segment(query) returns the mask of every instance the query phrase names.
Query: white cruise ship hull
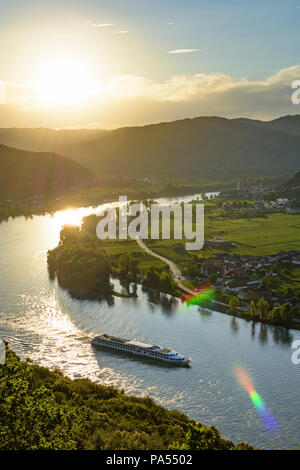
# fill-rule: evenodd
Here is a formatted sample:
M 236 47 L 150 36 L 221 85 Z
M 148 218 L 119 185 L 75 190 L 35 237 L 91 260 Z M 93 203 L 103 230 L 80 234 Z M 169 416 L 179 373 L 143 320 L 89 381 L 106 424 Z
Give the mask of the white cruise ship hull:
M 190 359 L 185 358 L 174 351 L 164 349 L 158 346 L 146 345 L 137 342 L 116 338 L 107 336 L 107 339 L 102 335 L 94 338 L 91 343 L 93 346 L 98 348 L 116 351 L 122 353 L 130 354 L 145 359 L 158 362 L 162 362 L 178 366 L 189 367 L 190 363 Z

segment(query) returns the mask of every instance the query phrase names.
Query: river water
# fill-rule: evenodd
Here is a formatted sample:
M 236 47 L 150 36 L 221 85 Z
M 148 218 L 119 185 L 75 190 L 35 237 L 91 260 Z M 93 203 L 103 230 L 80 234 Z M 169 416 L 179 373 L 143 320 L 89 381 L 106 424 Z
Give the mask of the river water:
M 190 417 L 205 424 L 217 426 L 224 437 L 235 441 L 246 441 L 257 447 L 289 449 L 300 447 L 300 412 L 299 401 L 300 365 L 294 365 L 291 360 L 292 350 L 291 343 L 300 337 L 300 331 L 286 331 L 277 327 L 253 325 L 249 322 L 216 312 L 201 311 L 196 307 L 170 307 L 158 296 L 143 292 L 138 287 L 138 299 L 114 298 L 112 306 L 104 302 L 75 300 L 48 277 L 46 262 L 47 250 L 57 246 L 61 226 L 65 223 L 80 223 L 81 217 L 95 211 L 91 208 L 56 213 L 55 215 L 36 216 L 31 219 L 21 217 L 0 223 L 0 337 L 8 340 L 12 349 L 23 358 L 30 357 L 37 363 L 51 368 L 58 367 L 71 378 L 88 377 L 97 382 L 122 388 L 129 394 L 149 395 L 158 403 L 166 407 L 184 412 Z M 192 368 L 178 368 L 144 362 L 133 357 L 93 350 L 90 344 L 92 337 L 100 332 L 104 332 L 145 342 L 163 345 L 192 358 Z M 250 373 L 254 386 L 280 425 L 277 433 L 271 434 L 264 428 L 257 410 L 253 405 L 248 394 L 236 381 L 234 368 L 239 364 Z M 192 197 L 180 199 L 186 201 Z

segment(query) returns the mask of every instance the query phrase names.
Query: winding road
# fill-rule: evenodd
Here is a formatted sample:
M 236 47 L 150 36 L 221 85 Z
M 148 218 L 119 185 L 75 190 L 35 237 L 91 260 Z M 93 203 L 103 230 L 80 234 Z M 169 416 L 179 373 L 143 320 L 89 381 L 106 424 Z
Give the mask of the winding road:
M 187 293 L 191 295 L 195 295 L 195 291 L 188 289 L 181 281 L 185 279 L 184 278 L 180 270 L 176 265 L 174 262 L 167 258 L 158 254 L 153 251 L 148 247 L 146 245 L 141 238 L 137 238 L 137 242 L 142 249 L 149 254 L 161 260 L 167 264 L 168 264 L 174 278 L 174 280 L 180 289 Z
M 180 289 L 186 293 L 190 295 L 195 295 L 196 290 L 192 290 L 187 288 L 181 281 L 185 279 L 180 270 L 174 262 L 167 258 L 152 251 L 144 242 L 141 238 L 137 238 L 137 242 L 140 247 L 147 253 L 161 260 L 166 263 L 169 267 L 173 275 L 174 280 Z M 224 307 L 227 309 L 230 307 L 227 304 L 214 300 L 214 304 L 217 306 Z M 244 309 L 240 307 L 237 307 L 236 310 L 242 313 L 249 313 L 248 310 Z

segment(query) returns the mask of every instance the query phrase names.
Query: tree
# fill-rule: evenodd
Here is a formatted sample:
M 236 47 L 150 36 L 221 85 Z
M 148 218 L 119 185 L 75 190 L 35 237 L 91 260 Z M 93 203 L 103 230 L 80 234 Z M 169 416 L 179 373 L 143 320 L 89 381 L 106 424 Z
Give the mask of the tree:
M 260 298 L 257 304 L 257 309 L 259 313 L 260 317 L 260 319 L 265 319 L 270 309 L 270 306 L 268 302 L 262 297 L 263 298 Z
M 56 275 L 60 285 L 68 289 L 71 294 L 80 298 L 89 297 L 93 298 L 101 295 L 105 295 L 111 292 L 110 277 L 110 265 L 105 254 L 101 249 L 96 239 L 89 238 L 85 240 L 81 238 L 81 234 L 71 229 L 64 227 L 62 231 L 62 241 L 57 247 L 52 250 L 48 251 L 48 266 L 49 272 L 52 277 Z M 79 237 L 76 241 L 73 237 L 74 234 Z
M 271 276 L 269 275 L 265 276 L 264 276 L 260 283 L 260 287 L 263 289 L 269 289 L 271 286 L 273 282 L 273 280 Z
M 276 306 L 269 312 L 269 317 L 272 321 L 276 322 L 279 322 L 281 320 L 280 311 L 280 307 Z
M 234 312 L 238 306 L 239 304 L 239 300 L 237 296 L 233 296 L 230 300 L 229 305 L 231 311 Z
M 219 431 L 213 426 L 206 427 L 202 425 L 196 424 L 188 424 L 188 431 L 185 439 L 182 444 L 177 443 L 174 445 L 169 446 L 169 449 L 174 450 L 234 450 L 232 449 L 241 450 L 249 450 L 254 449 L 246 443 L 240 443 L 235 447 L 233 443 L 229 441 L 224 441 L 221 437 Z
M 211 273 L 208 278 L 208 281 L 212 283 L 213 284 L 215 284 L 218 278 L 218 275 L 215 273 Z
M 72 225 L 64 225 L 61 230 L 60 235 L 60 243 L 63 243 L 64 241 L 77 240 L 80 238 L 80 229 L 78 226 Z
M 291 317 L 291 304 L 289 303 L 284 303 L 286 304 L 282 304 L 280 308 L 280 315 L 281 319 L 285 321 L 289 321 Z
M 151 266 L 149 270 L 147 272 L 145 277 L 143 281 L 143 285 L 147 287 L 154 288 L 154 289 L 160 286 L 160 274 L 156 269 Z
M 288 286 L 284 286 L 282 292 L 283 290 L 283 294 L 287 296 L 291 295 L 293 294 L 293 290 L 292 288 Z
M 0 436 L 0 448 L 10 450 L 63 449 L 67 450 L 76 449 L 76 442 L 72 435 L 72 427 L 78 425 L 83 417 L 67 407 L 56 403 L 54 393 L 43 385 L 33 388 L 33 371 L 28 363 L 21 363 L 14 353 L 7 348 L 6 352 L 7 362 L 0 371 L 0 394 L 3 399 L 0 405 L 0 421 L 1 425 Z
M 217 208 L 222 208 L 223 206 L 223 201 L 220 199 L 216 199 L 216 197 L 214 201 Z
M 96 235 L 96 228 L 100 218 L 99 216 L 95 214 L 91 214 L 91 215 L 84 217 L 83 217 L 82 221 L 81 230 L 82 232 L 86 232 L 92 235 Z
M 253 317 L 256 317 L 257 313 L 256 305 L 253 299 L 250 303 L 250 312 Z
M 169 273 L 165 272 L 162 272 L 160 276 L 160 284 L 162 289 L 166 292 L 172 292 L 173 288 L 174 290 L 174 285 L 172 277 Z
M 120 274 L 122 277 L 126 277 L 130 271 L 130 258 L 128 254 L 129 253 L 124 253 L 119 257 L 119 261 L 118 265 Z

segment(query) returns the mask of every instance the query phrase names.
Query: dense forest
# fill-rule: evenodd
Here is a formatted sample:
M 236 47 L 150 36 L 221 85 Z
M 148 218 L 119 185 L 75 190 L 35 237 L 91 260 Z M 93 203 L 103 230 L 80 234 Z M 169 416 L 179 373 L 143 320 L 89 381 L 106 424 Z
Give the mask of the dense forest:
M 87 233 L 82 232 L 79 227 L 73 226 L 64 226 L 60 234 L 60 242 L 58 246 L 52 250 L 48 251 L 48 268 L 51 277 L 57 276 L 58 281 L 61 287 L 67 288 L 72 295 L 78 298 L 99 298 L 112 294 L 112 286 L 110 282 L 110 264 L 105 254 L 96 238 L 91 236 Z
M 248 444 L 242 443 L 236 446 L 232 442 L 222 439 L 217 429 L 197 423 L 178 411 L 168 410 L 158 405 L 149 397 L 141 398 L 126 395 L 113 387 L 98 385 L 87 379 L 72 380 L 57 370 L 53 371 L 33 364 L 30 360 L 23 362 L 6 344 L 6 364 L 0 366 L 0 449 L 15 450 L 28 450 L 47 449 L 58 450 L 95 449 L 99 450 L 156 449 L 185 449 L 214 450 L 253 449 Z

